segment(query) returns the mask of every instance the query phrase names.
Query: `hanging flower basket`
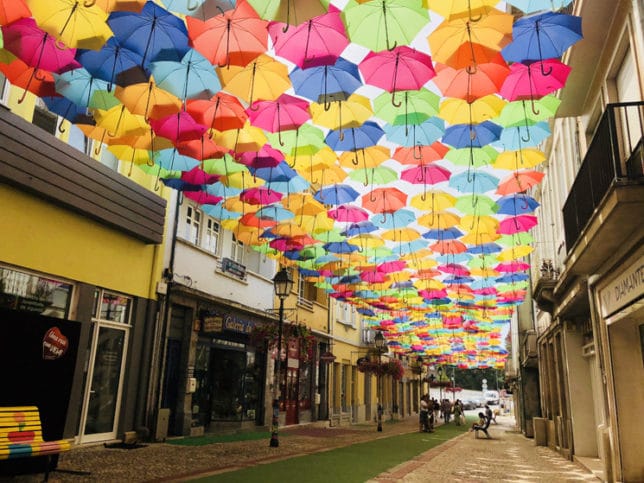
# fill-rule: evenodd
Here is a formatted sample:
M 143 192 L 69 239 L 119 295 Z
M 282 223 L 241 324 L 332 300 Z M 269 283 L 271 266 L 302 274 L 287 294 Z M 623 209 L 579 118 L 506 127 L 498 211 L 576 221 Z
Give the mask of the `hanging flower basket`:
M 358 371 L 368 374 L 381 375 L 390 375 L 395 380 L 401 380 L 404 374 L 404 368 L 400 360 L 396 359 L 391 359 L 390 361 L 384 362 L 364 360 L 358 364 Z
M 451 381 L 430 381 L 429 385 L 430 385 L 431 388 L 435 388 L 444 387 L 444 388 L 451 387 Z
M 313 356 L 313 349 L 315 345 L 315 338 L 308 327 L 300 324 L 284 324 L 282 336 L 282 349 L 287 348 L 290 341 L 299 340 L 299 360 L 305 362 L 312 360 Z M 251 342 L 258 348 L 262 348 L 266 340 L 269 348 L 277 348 L 279 325 L 272 323 L 257 324 L 250 333 Z

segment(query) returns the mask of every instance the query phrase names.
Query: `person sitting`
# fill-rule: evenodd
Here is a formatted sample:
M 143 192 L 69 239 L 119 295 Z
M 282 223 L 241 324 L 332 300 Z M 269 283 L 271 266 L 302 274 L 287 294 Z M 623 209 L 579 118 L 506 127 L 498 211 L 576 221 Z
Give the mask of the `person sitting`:
M 484 413 L 478 412 L 479 421 L 473 424 L 469 431 L 471 432 L 474 431 L 475 433 L 475 437 L 478 438 L 478 431 L 484 432 L 487 438 L 491 440 L 491 438 L 487 430 L 490 423 L 490 419 L 486 417 Z

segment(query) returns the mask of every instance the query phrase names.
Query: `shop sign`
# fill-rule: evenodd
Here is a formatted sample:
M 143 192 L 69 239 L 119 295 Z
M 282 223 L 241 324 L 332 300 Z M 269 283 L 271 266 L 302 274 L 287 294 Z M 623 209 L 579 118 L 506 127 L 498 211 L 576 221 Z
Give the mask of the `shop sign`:
M 223 317 L 219 316 L 206 316 L 203 320 L 203 331 L 207 333 L 221 332 L 223 329 Z
M 644 295 L 644 254 L 638 260 L 623 271 L 606 286 L 599 290 L 599 295 L 601 311 L 601 316 L 606 317 L 621 309 Z
M 243 319 L 236 317 L 233 315 L 229 315 L 224 318 L 224 329 L 231 331 L 245 334 L 249 334 L 252 330 L 255 325 L 255 322 L 251 320 Z
M 221 267 L 222 271 L 242 280 L 246 278 L 246 267 L 243 265 L 229 258 L 223 257 L 221 263 Z

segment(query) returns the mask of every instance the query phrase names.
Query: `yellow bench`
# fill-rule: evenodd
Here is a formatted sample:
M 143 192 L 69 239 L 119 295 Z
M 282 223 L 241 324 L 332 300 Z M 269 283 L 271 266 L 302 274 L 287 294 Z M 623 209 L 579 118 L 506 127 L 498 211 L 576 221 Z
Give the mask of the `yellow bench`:
M 47 464 L 45 474 L 45 481 L 47 481 L 52 462 L 51 457 L 72 448 L 70 440 L 44 441 L 42 435 L 42 426 L 38 408 L 34 406 L 17 406 L 15 407 L 0 407 L 0 460 L 42 456 L 47 456 Z

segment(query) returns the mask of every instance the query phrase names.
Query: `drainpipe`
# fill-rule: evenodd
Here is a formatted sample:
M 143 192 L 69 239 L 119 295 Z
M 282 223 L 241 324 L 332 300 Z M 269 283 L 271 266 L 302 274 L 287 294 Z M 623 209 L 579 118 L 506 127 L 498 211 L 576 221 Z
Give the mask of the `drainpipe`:
M 165 371 L 165 356 L 167 339 L 167 335 L 170 323 L 171 294 L 173 286 L 174 265 L 176 248 L 176 240 L 178 229 L 179 210 L 182 200 L 181 192 L 177 192 L 174 214 L 172 234 L 168 267 L 164 269 L 163 278 L 166 282 L 166 293 L 163 300 L 163 313 L 157 324 L 157 329 L 154 336 L 159 335 L 155 345 L 152 367 L 157 369 L 156 371 L 155 378 L 151 378 L 151 382 L 156 385 L 154 392 L 151 396 L 151 415 L 152 417 L 151 426 L 156 428 L 156 420 L 158 416 L 158 410 L 161 406 L 161 393 L 163 385 L 163 379 Z

